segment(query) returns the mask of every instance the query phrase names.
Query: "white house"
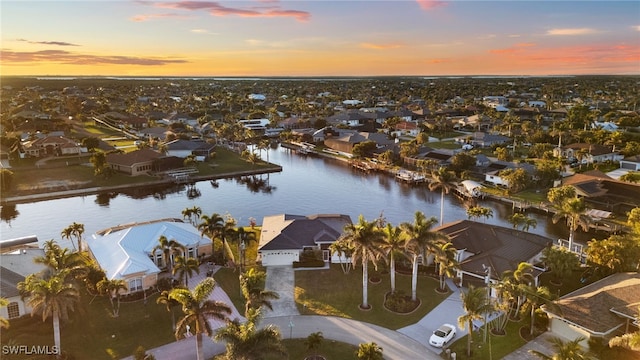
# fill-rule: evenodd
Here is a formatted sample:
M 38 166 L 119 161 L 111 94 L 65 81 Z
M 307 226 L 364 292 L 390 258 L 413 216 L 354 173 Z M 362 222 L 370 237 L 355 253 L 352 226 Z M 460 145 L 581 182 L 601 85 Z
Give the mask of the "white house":
M 0 316 L 9 320 L 17 318 L 24 315 L 30 314 L 32 309 L 26 304 L 27 299 L 22 299 L 17 287 L 19 283 L 25 280 L 26 276 L 40 272 L 45 269 L 44 265 L 35 263 L 34 258 L 44 256 L 44 250 L 35 248 L 25 248 L 9 253 L 4 253 L 0 255 L 0 297 L 6 298 L 9 302 L 7 307 L 0 308 Z
M 89 252 L 105 272 L 108 279 L 121 279 L 126 282 L 129 293 L 149 289 L 156 284 L 159 274 L 165 266 L 162 251 L 157 251 L 154 255 L 154 248 L 159 245 L 159 237 L 164 236 L 169 240 L 174 240 L 184 247 L 183 256 L 197 258 L 212 254 L 212 240 L 202 236 L 193 225 L 177 220 L 163 220 L 123 225 L 100 231 L 85 240 Z
M 300 260 L 300 254 L 305 250 L 321 250 L 325 261 L 329 262 L 330 258 L 329 246 L 341 236 L 345 225 L 351 224 L 351 219 L 348 215 L 332 214 L 320 214 L 307 216 L 284 214 L 267 216 L 263 220 L 260 242 L 258 249 L 258 258 L 264 266 L 275 266 L 290 265 Z

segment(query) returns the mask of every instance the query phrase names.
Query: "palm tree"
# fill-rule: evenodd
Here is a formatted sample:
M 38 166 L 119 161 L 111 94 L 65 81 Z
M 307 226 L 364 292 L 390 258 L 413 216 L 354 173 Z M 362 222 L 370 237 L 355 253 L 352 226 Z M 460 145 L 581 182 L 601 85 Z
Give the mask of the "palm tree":
M 181 304 L 184 315 L 178 322 L 176 326 L 175 333 L 176 338 L 179 339 L 185 336 L 188 325 L 195 325 L 197 356 L 197 360 L 204 360 L 202 344 L 202 334 L 206 333 L 208 337 L 213 335 L 212 328 L 207 320 L 213 318 L 222 320 L 226 320 L 231 313 L 231 308 L 226 304 L 222 302 L 210 300 L 209 297 L 213 291 L 216 284 L 213 278 L 208 277 L 202 281 L 191 291 L 185 288 L 173 288 L 169 294 L 169 298 L 174 300 Z
M 515 213 L 507 220 L 512 224 L 514 229 L 517 229 L 521 225 L 523 231 L 528 232 L 531 227 L 536 228 L 537 224 L 537 220 L 529 217 L 521 213 Z
M 113 313 L 113 317 L 119 317 L 120 301 L 120 290 L 127 290 L 126 282 L 121 279 L 109 279 L 105 278 L 97 283 L 97 290 L 102 294 L 106 295 L 109 299 L 112 309 Z M 114 303 L 114 299 L 117 301 Z
M 549 340 L 554 350 L 554 354 L 550 356 L 535 350 L 529 350 L 529 353 L 535 355 L 544 360 L 589 360 L 596 359 L 589 352 L 584 350 L 580 344 L 580 343 L 586 339 L 583 337 L 579 337 L 571 341 L 566 341 L 558 337 L 551 337 Z
M 564 278 L 569 275 L 572 271 L 580 266 L 580 261 L 575 255 L 564 248 L 555 247 L 548 247 L 543 250 L 541 260 L 550 271 L 553 274 L 555 282 L 558 283 Z
M 0 317 L 0 329 L 3 328 L 9 328 L 9 320 L 3 317 Z M 9 300 L 3 297 L 0 297 L 0 308 L 3 307 L 7 307 L 9 304 Z
M 553 301 L 553 297 L 550 291 L 547 287 L 541 286 L 530 285 L 526 287 L 526 293 L 530 310 L 531 321 L 530 328 L 530 335 L 533 336 L 535 327 L 535 313 L 536 309 L 543 305 L 548 308 L 551 307 L 557 307 Z
M 370 343 L 363 343 L 359 344 L 358 350 L 356 351 L 356 355 L 358 360 L 384 360 L 383 353 L 383 348 L 378 345 L 374 342 Z
M 582 228 L 585 232 L 588 231 L 591 220 L 587 214 L 586 216 L 586 206 L 583 200 L 578 198 L 573 198 L 568 200 L 564 203 L 556 214 L 552 218 L 552 222 L 557 223 L 562 218 L 566 218 L 568 228 L 570 232 L 569 237 L 569 250 L 572 251 L 575 236 L 575 232 L 578 228 Z
M 305 343 L 307 350 L 313 352 L 314 356 L 314 358 L 317 357 L 317 351 L 321 345 L 324 339 L 322 332 L 314 332 L 307 336 Z
M 202 213 L 201 207 L 195 206 L 190 208 L 185 208 L 182 212 L 183 218 L 188 219 L 190 224 L 191 222 L 195 227 Z
M 225 358 L 229 360 L 246 360 L 261 359 L 268 355 L 287 355 L 286 349 L 281 342 L 281 334 L 277 327 L 270 325 L 258 330 L 258 324 L 260 317 L 260 309 L 251 309 L 245 314 L 247 321 L 243 324 L 237 319 L 227 322 L 227 326 L 218 330 L 215 335 L 215 341 L 226 341 L 226 349 Z
M 439 241 L 448 241 L 448 237 L 442 233 L 432 231 L 431 228 L 437 223 L 437 219 L 433 217 L 427 219 L 422 212 L 418 211 L 414 213 L 414 219 L 413 223 L 403 223 L 399 225 L 407 238 L 405 245 L 405 249 L 411 254 L 412 268 L 412 300 L 417 301 L 417 286 L 418 260 L 421 255 L 424 264 L 428 255 L 434 252 L 435 245 Z
M 36 274 L 32 274 L 26 277 L 24 282 L 19 283 L 18 287 L 21 293 L 28 296 L 27 304 L 32 308 L 32 314 L 41 313 L 43 322 L 51 316 L 53 321 L 54 343 L 59 352 L 61 348 L 60 335 L 60 321 L 68 319 L 69 312 L 73 310 L 79 299 L 79 292 L 73 285 L 65 281 L 65 273 L 69 270 L 63 270 L 62 272 L 48 278 L 40 278 Z
M 435 246 L 434 257 L 434 261 L 437 265 L 438 269 L 438 273 L 440 278 L 440 290 L 446 291 L 445 282 L 445 277 L 453 277 L 455 274 L 454 270 L 457 268 L 458 264 L 456 257 L 457 251 L 451 242 L 440 242 Z
M 38 256 L 34 258 L 34 263 L 42 264 L 46 266 L 50 275 L 59 273 L 64 270 L 70 270 L 65 274 L 71 279 L 81 279 L 87 275 L 89 271 L 89 268 L 86 259 L 78 252 L 70 252 L 68 248 L 62 248 L 53 239 L 45 242 L 43 248 L 44 252 L 44 256 Z
M 453 189 L 455 185 L 454 183 L 455 177 L 454 173 L 450 172 L 445 167 L 441 167 L 436 171 L 432 171 L 432 179 L 429 185 L 429 190 L 434 191 L 440 188 L 441 192 L 441 202 L 440 223 L 441 227 L 443 225 L 444 215 L 444 197 L 445 193 L 449 193 L 451 189 Z
M 193 276 L 194 272 L 198 274 L 200 273 L 199 264 L 198 259 L 191 257 L 177 256 L 175 259 L 175 263 L 172 272 L 172 276 L 177 274 L 179 279 L 184 279 L 184 283 L 187 288 L 188 286 L 188 278 Z
M 167 311 L 171 313 L 172 321 L 172 330 L 175 331 L 175 318 L 174 314 L 173 307 L 179 304 L 178 302 L 173 299 L 172 300 L 169 296 L 171 290 L 163 290 L 159 295 L 155 302 L 158 304 L 164 304 L 166 307 Z
M 225 238 L 224 237 L 224 233 L 225 221 L 223 217 L 217 213 L 213 213 L 211 216 L 203 215 L 201 218 L 201 223 L 197 227 L 201 232 L 201 236 L 208 236 L 214 243 L 216 237 L 220 237 L 224 244 Z M 223 254 L 222 256 L 224 260 L 224 245 L 223 246 L 222 252 Z
M 401 228 L 387 223 L 383 230 L 384 237 L 380 248 L 387 253 L 389 257 L 390 269 L 391 293 L 395 293 L 396 282 L 395 259 L 396 254 L 405 254 L 401 251 L 404 249 L 405 241 L 405 235 Z
M 464 330 L 466 326 L 469 332 L 467 344 L 467 357 L 471 356 L 471 347 L 473 331 L 474 330 L 473 321 L 483 319 L 484 314 L 490 311 L 491 309 L 486 289 L 482 288 L 477 288 L 470 286 L 466 292 L 461 292 L 462 303 L 465 313 L 458 318 L 458 325 Z
M 363 289 L 363 300 L 360 308 L 366 309 L 370 308 L 368 301 L 368 265 L 371 261 L 377 270 L 377 261 L 382 255 L 382 251 L 380 247 L 382 240 L 382 235 L 380 230 L 377 226 L 377 221 L 370 222 L 366 221 L 363 215 L 360 215 L 357 224 L 349 224 L 345 225 L 341 240 L 345 241 L 353 246 L 352 262 L 354 266 L 359 261 L 361 262 L 363 271 L 362 281 Z
M 172 272 L 173 262 L 173 255 L 182 254 L 184 251 L 184 246 L 175 240 L 174 239 L 170 240 L 162 234 L 158 240 L 158 245 L 153 248 L 152 251 L 153 256 L 155 257 L 156 252 L 162 252 L 164 262 L 168 270 Z
M 343 273 L 348 274 L 350 271 L 352 265 L 350 261 L 347 261 L 351 256 L 353 252 L 353 248 L 350 244 L 345 241 L 338 240 L 332 243 L 329 247 L 329 249 L 332 255 L 337 254 L 340 260 L 340 265 L 342 269 Z M 344 261 L 342 260 L 344 256 Z
M 75 237 L 77 242 L 77 248 L 78 252 L 82 252 L 82 236 L 85 230 L 84 225 L 79 223 L 74 222 L 66 228 L 62 230 L 61 235 L 63 239 L 66 238 L 71 240 L 72 237 Z M 75 249 L 75 244 L 72 243 Z
M 258 271 L 252 268 L 240 276 L 240 282 L 241 290 L 246 302 L 245 305 L 245 312 L 247 312 L 251 309 L 257 309 L 264 306 L 272 310 L 274 309 L 270 300 L 279 299 L 278 293 L 274 291 L 265 290 L 264 286 L 266 278 L 266 273 L 262 271 Z

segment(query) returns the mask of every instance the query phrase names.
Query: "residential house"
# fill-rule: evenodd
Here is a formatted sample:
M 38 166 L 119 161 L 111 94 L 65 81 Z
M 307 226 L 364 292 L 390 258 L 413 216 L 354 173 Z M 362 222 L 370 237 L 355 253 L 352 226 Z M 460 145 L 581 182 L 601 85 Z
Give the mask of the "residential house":
M 22 146 L 24 152 L 27 156 L 38 157 L 72 155 L 79 155 L 88 150 L 76 141 L 63 136 L 47 136 L 31 141 L 25 142 Z
M 599 210 L 613 211 L 623 214 L 640 205 L 640 184 L 620 181 L 610 177 L 608 175 L 596 170 L 586 172 L 574 175 L 563 179 L 563 185 L 569 185 L 575 188 L 577 196 L 582 197 L 589 206 Z
M 178 219 L 164 219 L 162 220 L 122 225 L 100 231 L 85 239 L 86 248 L 110 280 L 118 279 L 126 281 L 128 293 L 146 290 L 155 286 L 161 271 L 168 266 L 161 250 L 153 251 L 159 244 L 159 238 L 163 236 L 170 240 L 174 240 L 184 247 L 181 255 L 198 259 L 212 254 L 212 240 L 205 236 L 201 235 L 200 231 L 190 223 L 185 223 Z
M 553 151 L 554 156 L 566 158 L 571 161 L 575 160 L 580 161 L 584 164 L 590 163 L 588 164 L 609 161 L 620 161 L 625 157 L 617 151 L 613 151 L 613 147 L 597 144 L 576 143 L 567 145 L 560 148 L 556 147 Z
M 640 273 L 617 273 L 595 282 L 563 296 L 559 300 L 555 301 L 556 307 L 542 307 L 549 317 L 549 329 L 554 335 L 571 340 L 581 337 L 585 338 L 580 344 L 587 348 L 589 339 L 602 339 L 607 340 L 613 337 L 627 333 L 638 331 L 640 324 L 635 316 L 640 305 Z
M 417 122 L 406 121 L 402 121 L 395 125 L 394 131 L 391 132 L 391 135 L 395 135 L 397 137 L 408 136 L 412 137 L 416 137 L 420 132 Z
M 483 147 L 481 148 L 491 147 L 495 145 L 502 145 L 507 143 L 511 141 L 509 137 L 497 134 L 492 134 L 484 132 L 475 132 L 471 135 L 460 136 L 455 138 L 456 142 L 463 143 L 467 143 L 472 145 L 475 147 Z
M 167 149 L 167 155 L 174 156 L 181 158 L 185 158 L 191 155 L 195 155 L 198 161 L 204 161 L 214 154 L 215 144 L 211 144 L 201 140 L 187 140 L 177 139 L 166 143 Z
M 511 169 L 515 170 L 520 168 L 524 169 L 527 174 L 532 178 L 535 176 L 536 168 L 534 165 L 527 163 L 518 163 L 518 164 L 511 162 L 499 161 L 495 161 L 488 165 L 485 169 L 485 181 L 491 183 L 495 185 L 508 187 L 509 185 L 508 181 L 503 176 L 503 171 Z
M 640 171 L 640 155 L 633 155 L 635 156 L 630 156 L 623 158 L 625 159 L 620 160 L 620 168 L 632 171 Z
M 0 254 L 0 297 L 6 298 L 9 302 L 8 306 L 0 308 L 0 316 L 9 319 L 14 319 L 27 314 L 30 314 L 32 309 L 26 303 L 27 299 L 23 299 L 20 295 L 18 288 L 18 284 L 23 281 L 28 275 L 38 273 L 45 270 L 45 265 L 34 263 L 34 258 L 44 256 L 44 250 L 36 248 L 21 248 L 16 251 L 9 253 Z
M 457 276 L 464 284 L 469 282 L 476 284 L 498 281 L 504 272 L 509 270 L 514 271 L 522 261 L 534 265 L 539 262 L 542 251 L 553 243 L 552 239 L 540 235 L 505 227 L 467 220 L 459 220 L 434 229 L 447 235 L 457 251 L 456 258 L 459 262 L 459 270 Z M 544 271 L 543 269 L 534 268 L 533 274 L 535 278 Z
M 266 216 L 263 220 L 260 241 L 258 248 L 258 260 L 262 262 L 262 266 L 273 266 L 290 265 L 299 260 L 301 253 L 305 250 L 321 250 L 325 261 L 329 261 L 331 256 L 329 246 L 339 238 L 343 232 L 345 225 L 353 223 L 348 215 L 334 214 L 318 214 L 308 216 L 285 214 Z
M 383 152 L 394 147 L 396 142 L 392 139 L 389 139 L 388 135 L 381 133 L 360 132 L 352 130 L 343 130 L 341 129 L 338 136 L 326 138 L 324 142 L 325 145 L 333 150 L 349 154 L 351 154 L 355 145 L 369 140 L 374 141 L 377 145 L 379 152 Z
M 160 153 L 151 149 L 145 148 L 126 153 L 117 153 L 107 154 L 106 159 L 107 164 L 114 170 L 133 176 L 146 175 L 154 171 L 154 162 L 164 156 Z

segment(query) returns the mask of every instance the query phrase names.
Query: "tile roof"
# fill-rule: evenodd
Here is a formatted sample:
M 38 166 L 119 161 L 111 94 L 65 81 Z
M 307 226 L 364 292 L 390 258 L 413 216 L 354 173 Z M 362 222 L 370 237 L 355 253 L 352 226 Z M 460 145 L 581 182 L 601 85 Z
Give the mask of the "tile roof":
M 627 320 L 611 311 L 613 310 L 631 318 L 634 317 L 640 304 L 640 273 L 618 273 L 588 285 L 562 297 L 556 301 L 560 311 L 556 313 L 550 309 L 545 310 L 585 328 L 594 333 L 607 333 L 624 324 Z

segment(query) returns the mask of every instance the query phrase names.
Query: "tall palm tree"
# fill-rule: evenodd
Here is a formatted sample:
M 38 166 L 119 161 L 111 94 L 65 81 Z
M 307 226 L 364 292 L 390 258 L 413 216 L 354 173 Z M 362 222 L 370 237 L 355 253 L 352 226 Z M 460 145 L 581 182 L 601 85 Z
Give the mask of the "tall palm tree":
M 222 320 L 226 320 L 231 313 L 231 308 L 226 304 L 222 302 L 210 300 L 209 297 L 213 291 L 216 284 L 213 278 L 208 277 L 202 281 L 191 291 L 185 288 L 173 288 L 169 294 L 168 298 L 176 301 L 181 304 L 184 315 L 176 324 L 175 335 L 177 339 L 184 337 L 188 325 L 195 325 L 195 329 L 197 353 L 197 360 L 204 360 L 202 341 L 202 334 L 206 332 L 207 336 L 213 336 L 213 330 L 207 320 L 213 318 Z
M 329 247 L 331 254 L 337 254 L 340 260 L 340 265 L 342 269 L 343 273 L 348 274 L 350 271 L 352 263 L 346 260 L 350 259 L 353 252 L 353 247 L 347 241 L 339 240 L 332 243 Z
M 440 279 L 440 290 L 444 291 L 446 290 L 445 279 L 447 277 L 453 277 L 455 274 L 455 270 L 458 265 L 456 258 L 457 251 L 451 242 L 440 242 L 435 246 L 434 257 L 434 261 L 438 268 L 438 272 Z
M 152 253 L 154 257 L 157 252 L 161 252 L 163 256 L 163 260 L 168 270 L 172 272 L 173 263 L 173 259 L 174 255 L 181 255 L 184 251 L 184 246 L 180 244 L 180 243 L 173 239 L 169 240 L 165 235 L 161 235 L 158 240 L 158 244 L 152 249 Z
M 177 256 L 175 259 L 175 263 L 172 270 L 172 276 L 177 274 L 179 279 L 184 280 L 185 287 L 188 287 L 188 279 L 193 276 L 194 273 L 199 274 L 200 272 L 198 259 L 191 257 Z
M 201 216 L 201 223 L 197 227 L 201 232 L 201 236 L 208 236 L 215 245 L 215 238 L 220 237 L 223 243 L 222 254 L 224 260 L 224 244 L 225 238 L 224 236 L 225 220 L 219 213 L 214 213 L 210 216 L 204 215 Z
M 586 213 L 586 206 L 583 200 L 577 197 L 568 199 L 559 207 L 557 212 L 553 215 L 552 219 L 553 223 L 557 223 L 560 219 L 565 218 L 570 232 L 569 235 L 569 250 L 572 252 L 575 233 L 578 228 L 582 228 L 584 232 L 588 231 L 591 221 L 590 217 Z
M 102 294 L 106 295 L 109 299 L 112 309 L 113 313 L 113 317 L 119 317 L 120 301 L 120 290 L 127 290 L 126 282 L 121 279 L 109 279 L 105 278 L 97 283 L 97 290 Z
M 463 307 L 465 313 L 458 318 L 458 325 L 463 329 L 468 328 L 467 356 L 471 356 L 471 346 L 474 328 L 473 321 L 483 319 L 484 314 L 491 311 L 491 307 L 486 289 L 482 288 L 477 288 L 470 286 L 466 292 L 461 292 L 461 296 Z
M 75 237 L 77 242 L 77 248 L 78 252 L 82 252 L 82 236 L 85 230 L 83 224 L 74 222 L 73 223 L 61 231 L 61 235 L 63 239 L 66 238 L 71 240 L 72 237 Z M 72 240 L 72 245 L 75 247 Z
M 391 294 L 395 293 L 396 282 L 395 259 L 397 254 L 404 254 L 402 251 L 405 245 L 405 234 L 400 227 L 387 223 L 383 230 L 384 237 L 380 248 L 389 256 L 390 270 Z
M 433 217 L 427 219 L 423 212 L 417 211 L 414 215 L 414 219 L 413 223 L 401 223 L 400 226 L 407 239 L 405 244 L 405 248 L 411 256 L 412 266 L 412 300 L 417 301 L 417 285 L 418 263 L 419 257 L 421 256 L 424 264 L 428 256 L 434 252 L 435 246 L 438 241 L 448 241 L 448 237 L 440 232 L 435 232 L 430 229 L 437 223 L 437 219 Z
M 225 355 L 227 360 L 248 360 L 261 359 L 269 355 L 287 355 L 286 349 L 281 342 L 281 335 L 279 329 L 272 325 L 268 325 L 264 328 L 258 329 L 258 325 L 261 314 L 260 309 L 250 309 L 245 315 L 247 319 L 246 323 L 241 323 L 237 318 L 232 321 L 228 321 L 226 326 L 218 330 L 215 335 L 215 341 L 224 341 L 226 344 L 226 351 Z
M 428 186 L 431 191 L 439 189 L 441 190 L 441 203 L 440 222 L 441 227 L 444 222 L 444 197 L 445 193 L 449 193 L 451 189 L 455 188 L 455 174 L 444 167 L 440 167 L 437 171 L 432 171 L 432 179 Z
M 358 223 L 345 225 L 341 240 L 345 241 L 353 246 L 352 262 L 354 266 L 359 262 L 361 263 L 363 275 L 362 277 L 363 293 L 363 299 L 361 307 L 366 309 L 370 307 L 368 300 L 368 266 L 371 261 L 377 270 L 377 261 L 383 254 L 380 245 L 382 241 L 382 235 L 380 230 L 377 225 L 377 221 L 370 222 L 366 221 L 363 215 L 359 215 Z
M 582 337 L 579 337 L 571 341 L 566 341 L 558 337 L 551 337 L 549 340 L 554 350 L 554 354 L 550 356 L 535 350 L 529 350 L 529 353 L 535 355 L 544 360 L 591 360 L 596 358 L 589 353 L 590 352 L 584 350 L 580 344 L 586 338 Z
M 190 223 L 194 225 L 194 226 L 197 224 L 202 212 L 201 208 L 197 206 L 193 206 L 195 207 L 188 207 L 182 210 L 182 214 L 184 219 L 188 219 Z
M 245 305 L 245 312 L 247 312 L 251 309 L 261 308 L 263 305 L 271 310 L 274 309 L 270 300 L 279 299 L 278 293 L 274 291 L 265 290 L 264 286 L 266 278 L 266 273 L 262 271 L 258 271 L 254 268 L 250 268 L 246 273 L 240 275 L 240 282 L 241 290 L 246 302 Z
M 533 336 L 535 327 L 535 312 L 539 307 L 543 305 L 548 308 L 551 307 L 558 308 L 553 301 L 553 296 L 548 288 L 543 286 L 537 286 L 534 284 L 527 286 L 526 292 L 530 309 L 531 322 L 530 325 L 530 335 Z
M 53 319 L 54 344 L 60 352 L 61 347 L 60 336 L 60 321 L 68 319 L 69 312 L 74 310 L 79 298 L 79 292 L 73 285 L 65 281 L 67 269 L 63 271 L 53 276 L 46 278 L 42 278 L 34 274 L 27 276 L 24 282 L 19 283 L 18 287 L 22 294 L 27 295 L 28 298 L 27 303 L 33 310 L 32 314 L 41 313 L 43 322 L 50 317 Z
M 383 354 L 383 348 L 378 345 L 374 342 L 369 343 L 363 343 L 359 344 L 358 350 L 356 352 L 356 356 L 358 360 L 380 360 L 384 359 Z
M 177 305 L 179 305 L 179 303 L 173 299 L 172 300 L 169 296 L 171 290 L 163 290 L 159 295 L 155 302 L 158 304 L 164 304 L 166 307 L 167 311 L 171 313 L 172 321 L 172 330 L 175 331 L 175 318 L 173 308 Z

